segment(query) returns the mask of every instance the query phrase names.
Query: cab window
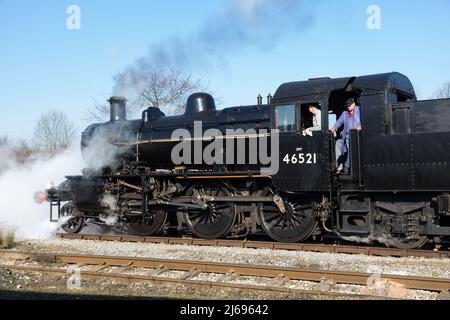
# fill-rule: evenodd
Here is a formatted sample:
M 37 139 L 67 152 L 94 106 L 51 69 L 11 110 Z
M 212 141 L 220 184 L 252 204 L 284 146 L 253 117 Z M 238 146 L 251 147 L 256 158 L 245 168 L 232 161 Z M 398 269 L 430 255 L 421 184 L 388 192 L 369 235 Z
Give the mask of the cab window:
M 294 105 L 283 105 L 281 106 L 277 106 L 275 109 L 275 128 L 279 130 L 281 132 L 295 132 L 297 131 L 296 124 L 296 106 Z

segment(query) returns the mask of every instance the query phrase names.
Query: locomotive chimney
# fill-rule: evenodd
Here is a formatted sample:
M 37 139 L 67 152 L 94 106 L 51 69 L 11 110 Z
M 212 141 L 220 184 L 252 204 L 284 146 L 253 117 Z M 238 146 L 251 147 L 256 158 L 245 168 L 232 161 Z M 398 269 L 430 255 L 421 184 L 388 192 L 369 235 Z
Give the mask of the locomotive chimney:
M 126 119 L 126 98 L 124 97 L 111 97 L 108 101 L 110 104 L 110 122 L 125 121 Z
M 267 104 L 270 104 L 273 98 L 271 94 L 270 93 L 267 97 Z
M 257 98 L 257 104 L 258 106 L 262 106 L 262 99 L 263 99 L 261 95 L 259 94 Z

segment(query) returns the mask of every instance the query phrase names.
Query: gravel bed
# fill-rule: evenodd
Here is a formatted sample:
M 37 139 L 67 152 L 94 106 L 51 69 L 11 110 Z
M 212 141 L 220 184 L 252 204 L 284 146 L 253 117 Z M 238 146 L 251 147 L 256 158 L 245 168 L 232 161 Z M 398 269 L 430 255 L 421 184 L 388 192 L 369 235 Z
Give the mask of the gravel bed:
M 265 286 L 286 288 L 306 291 L 327 292 L 333 292 L 337 294 L 365 295 L 376 296 L 383 298 L 414 299 L 415 300 L 434 300 L 438 297 L 438 293 L 416 290 L 416 291 L 394 286 L 384 286 L 372 287 L 357 285 L 337 284 L 324 278 L 320 283 L 307 281 L 289 280 L 247 276 L 238 276 L 227 278 L 228 275 L 201 273 L 189 278 L 198 281 L 218 282 L 254 286 Z M 11 287 L 22 288 L 20 284 L 16 286 L 16 283 L 26 283 L 31 281 L 35 283 L 39 283 L 39 277 L 33 275 L 27 276 L 28 275 L 17 276 L 12 274 L 7 268 L 13 266 L 37 266 L 37 262 L 27 261 L 16 261 L 12 264 L 0 259 L 0 288 L 6 288 Z M 125 270 L 121 267 L 107 267 L 101 272 L 106 274 L 111 273 L 117 273 L 133 275 L 153 276 L 160 270 L 143 268 L 132 268 Z M 166 271 L 158 275 L 159 278 L 180 279 L 187 275 L 187 272 L 179 271 Z M 74 270 L 75 265 L 56 265 L 51 268 Z M 114 285 L 123 286 L 120 281 L 112 279 L 108 280 L 104 279 L 100 283 L 109 283 Z M 98 266 L 92 266 L 86 265 L 79 268 L 80 271 L 95 271 Z
M 202 281 L 218 282 L 222 282 L 223 278 L 224 280 L 224 275 L 222 274 L 210 274 L 202 273 L 198 275 L 189 279 L 193 280 Z M 227 282 L 226 280 L 225 282 Z
M 0 266 L 15 266 L 34 267 L 38 267 L 42 266 L 37 262 L 33 261 L 23 261 L 15 260 L 1 259 L 0 257 Z
M 53 239 L 51 240 L 28 240 L 18 244 L 15 250 L 31 249 L 43 252 L 78 254 L 105 255 L 149 258 L 170 259 L 227 263 L 243 263 L 247 264 L 314 269 L 382 274 L 444 278 L 450 278 L 450 259 L 435 259 L 408 257 L 401 258 L 329 253 L 303 252 L 278 250 L 216 247 L 208 247 L 143 243 L 109 242 L 81 240 Z
M 156 272 L 155 269 L 137 268 L 131 268 L 124 273 L 128 275 L 141 276 L 154 276 Z

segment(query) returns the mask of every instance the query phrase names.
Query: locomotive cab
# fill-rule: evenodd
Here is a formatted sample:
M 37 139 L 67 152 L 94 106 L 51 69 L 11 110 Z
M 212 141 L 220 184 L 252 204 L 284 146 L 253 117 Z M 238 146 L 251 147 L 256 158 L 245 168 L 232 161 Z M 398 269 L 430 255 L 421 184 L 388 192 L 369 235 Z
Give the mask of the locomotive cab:
M 358 99 L 361 91 L 352 89 L 351 83 L 356 78 L 344 78 L 338 79 L 320 78 L 307 81 L 282 84 L 277 91 L 272 102 L 272 127 L 280 131 L 280 170 L 274 179 L 279 187 L 285 186 L 298 192 L 325 192 L 330 189 L 336 171 L 335 150 L 335 136 L 329 131 L 344 111 L 344 102 L 351 97 Z M 310 105 L 317 106 L 321 111 L 321 130 L 312 132 L 308 134 L 304 134 L 303 130 L 312 126 L 313 116 L 309 110 Z M 350 151 L 359 154 L 359 144 L 351 144 Z M 347 179 L 354 179 L 358 171 L 356 167 Z
M 328 175 L 329 152 L 327 152 L 326 144 L 328 133 L 326 129 L 326 121 L 322 118 L 321 131 L 314 131 L 309 135 L 304 135 L 303 129 L 311 124 L 312 118 L 307 109 L 310 103 L 321 107 L 323 113 L 326 109 L 324 101 L 317 99 L 309 101 L 305 100 L 287 101 L 273 104 L 272 109 L 273 128 L 279 130 L 279 171 L 274 177 L 275 184 L 282 189 L 288 187 L 298 192 L 303 191 L 323 190 L 325 182 L 324 177 Z

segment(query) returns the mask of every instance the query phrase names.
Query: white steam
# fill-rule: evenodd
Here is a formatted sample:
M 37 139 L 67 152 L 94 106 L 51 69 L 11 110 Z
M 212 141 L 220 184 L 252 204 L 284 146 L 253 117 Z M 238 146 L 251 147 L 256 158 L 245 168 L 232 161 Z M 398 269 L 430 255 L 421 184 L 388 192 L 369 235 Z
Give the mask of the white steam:
M 119 217 L 117 215 L 113 214 L 108 214 L 110 215 L 100 217 L 100 220 L 104 222 L 107 226 L 111 226 L 111 227 L 116 225 L 119 221 Z
M 57 231 L 59 224 L 49 223 L 49 206 L 47 202 L 39 205 L 33 201 L 33 197 L 36 191 L 44 191 L 48 182 L 53 181 L 57 185 L 65 180 L 65 175 L 79 175 L 83 166 L 83 162 L 81 158 L 81 153 L 78 147 L 74 147 L 51 159 L 40 157 L 42 158 L 33 159 L 30 164 L 24 165 L 18 165 L 11 160 L 6 161 L 5 156 L 10 153 L 4 148 L 0 151 L 3 161 L 3 165 L 7 167 L 7 170 L 0 174 L 0 222 L 16 230 L 16 236 L 20 238 L 47 238 Z
M 119 160 L 120 156 L 129 155 L 135 148 L 128 143 L 136 142 L 137 136 L 133 129 L 129 127 L 129 122 L 119 122 L 112 125 L 105 125 L 97 127 L 93 130 L 89 131 L 90 133 L 89 143 L 88 147 L 83 149 L 83 158 L 88 168 L 100 169 L 106 167 L 113 167 L 121 163 Z
M 368 237 L 350 236 L 341 236 L 342 239 L 346 241 L 358 243 L 369 244 L 369 245 L 374 243 L 375 242 L 376 242 L 390 246 L 392 243 L 393 238 L 386 235 L 382 235 L 378 234 L 376 235 L 369 235 Z
M 116 198 L 112 195 L 111 194 L 107 194 L 102 198 L 101 202 L 103 206 L 108 208 L 109 210 L 113 210 L 113 211 L 117 210 L 117 202 Z
M 34 158 L 22 165 L 17 164 L 11 148 L 6 146 L 0 147 L 0 224 L 16 230 L 16 236 L 20 238 L 37 239 L 50 238 L 68 219 L 62 219 L 57 223 L 50 223 L 49 218 L 49 203 L 36 204 L 33 199 L 35 193 L 47 189 L 50 182 L 57 186 L 66 180 L 65 176 L 81 175 L 83 168 L 87 167 L 96 169 L 117 164 L 117 155 L 123 153 L 127 147 L 119 147 L 111 144 L 109 133 L 99 130 L 82 154 L 79 145 L 76 141 L 70 149 L 52 158 L 40 156 Z M 107 220 L 107 225 L 114 225 L 117 221 L 117 217 L 112 217 Z M 113 199 L 106 199 L 114 210 L 115 205 Z M 55 207 L 53 218 L 57 219 L 57 212 Z M 116 129 L 121 132 L 126 129 L 120 127 Z
M 103 132 L 99 132 L 93 136 L 89 143 L 89 145 L 83 152 L 83 157 L 88 167 L 93 168 L 99 169 L 108 166 L 114 165 L 117 160 L 117 154 L 121 152 L 120 148 L 112 144 L 109 137 L 105 134 Z

